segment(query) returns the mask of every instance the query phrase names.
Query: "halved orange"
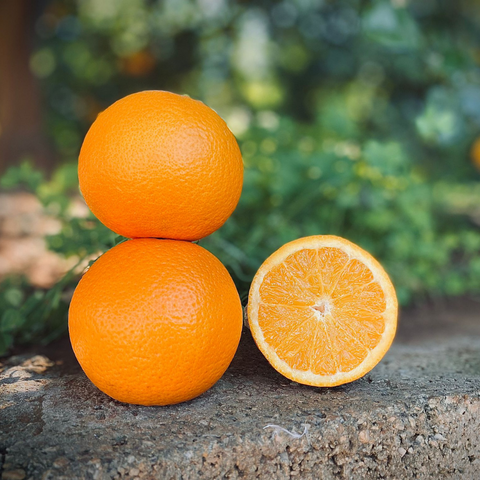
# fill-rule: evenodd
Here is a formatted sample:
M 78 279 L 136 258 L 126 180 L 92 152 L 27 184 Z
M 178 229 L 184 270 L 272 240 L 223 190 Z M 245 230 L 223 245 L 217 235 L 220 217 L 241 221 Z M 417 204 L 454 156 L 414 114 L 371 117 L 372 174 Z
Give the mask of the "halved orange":
M 310 236 L 287 243 L 269 257 L 255 274 L 249 294 L 248 318 L 251 331 L 257 345 L 273 367 L 286 377 L 299 383 L 315 386 L 334 386 L 354 381 L 369 372 L 382 358 L 390 347 L 396 332 L 398 306 L 395 290 L 385 270 L 371 255 L 356 245 L 342 238 L 334 236 Z

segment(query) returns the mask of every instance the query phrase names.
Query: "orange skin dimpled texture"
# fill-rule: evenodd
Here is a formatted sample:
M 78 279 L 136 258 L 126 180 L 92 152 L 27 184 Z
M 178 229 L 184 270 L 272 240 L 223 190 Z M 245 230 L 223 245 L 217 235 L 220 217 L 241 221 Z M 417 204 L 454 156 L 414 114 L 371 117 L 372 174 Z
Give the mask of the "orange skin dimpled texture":
M 229 365 L 237 349 L 242 329 L 242 306 L 234 283 L 226 269 L 216 257 L 203 248 L 190 242 L 152 239 L 135 239 L 121 243 L 101 256 L 83 276 L 74 293 L 69 310 L 69 333 L 74 352 L 87 377 L 104 393 L 122 402 L 145 405 L 161 405 L 174 404 L 192 399 L 206 391 L 218 381 Z
M 78 169 L 80 188 L 86 202 L 95 216 L 110 229 L 119 234 L 131 238 L 151 237 L 184 240 L 199 240 L 220 228 L 233 212 L 240 198 L 243 181 L 243 165 L 240 150 L 235 138 L 221 117 L 213 110 L 201 102 L 187 97 L 164 91 L 144 91 L 122 98 L 100 114 L 87 133 L 80 152 Z

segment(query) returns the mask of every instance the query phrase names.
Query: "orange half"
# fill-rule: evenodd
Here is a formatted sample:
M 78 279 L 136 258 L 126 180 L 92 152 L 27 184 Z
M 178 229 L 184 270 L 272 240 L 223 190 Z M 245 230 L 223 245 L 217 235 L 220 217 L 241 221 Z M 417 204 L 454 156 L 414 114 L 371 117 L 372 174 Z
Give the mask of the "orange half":
M 273 367 L 287 378 L 300 383 L 315 386 L 334 386 L 354 381 L 367 373 L 379 362 L 389 349 L 395 335 L 397 322 L 398 304 L 394 288 L 385 270 L 371 255 L 356 245 L 342 238 L 333 236 L 310 236 L 287 243 L 269 257 L 255 274 L 249 294 L 248 318 L 251 331 L 257 345 Z

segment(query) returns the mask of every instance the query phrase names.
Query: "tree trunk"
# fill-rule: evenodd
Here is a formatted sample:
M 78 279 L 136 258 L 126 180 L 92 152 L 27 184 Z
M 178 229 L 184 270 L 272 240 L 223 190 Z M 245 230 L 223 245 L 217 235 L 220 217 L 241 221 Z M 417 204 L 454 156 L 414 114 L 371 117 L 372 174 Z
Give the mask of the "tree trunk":
M 38 84 L 29 67 L 30 56 L 32 49 L 32 40 L 36 9 L 36 1 L 30 0 L 0 0 L 0 173 L 4 171 L 8 166 L 16 164 L 24 159 L 29 158 L 38 166 L 44 169 L 51 169 L 54 159 L 42 126 L 41 98 Z

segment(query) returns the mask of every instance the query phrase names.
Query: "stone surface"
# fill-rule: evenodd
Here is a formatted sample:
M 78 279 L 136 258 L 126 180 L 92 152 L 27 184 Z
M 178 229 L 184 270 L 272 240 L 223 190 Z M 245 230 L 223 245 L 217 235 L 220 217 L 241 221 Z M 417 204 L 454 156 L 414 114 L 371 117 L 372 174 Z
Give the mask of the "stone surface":
M 304 478 L 309 479 L 392 478 L 479 478 L 480 473 L 480 302 L 460 301 L 452 304 L 405 312 L 397 339 L 384 360 L 366 377 L 348 385 L 326 389 L 312 388 L 293 383 L 276 373 L 258 352 L 248 332 L 244 332 L 240 348 L 230 368 L 218 384 L 204 395 L 188 403 L 167 407 L 145 407 L 121 404 L 100 393 L 83 375 L 65 341 L 55 346 L 4 360 L 0 380 L 0 455 L 4 479 L 144 478 L 148 479 L 245 478 Z

